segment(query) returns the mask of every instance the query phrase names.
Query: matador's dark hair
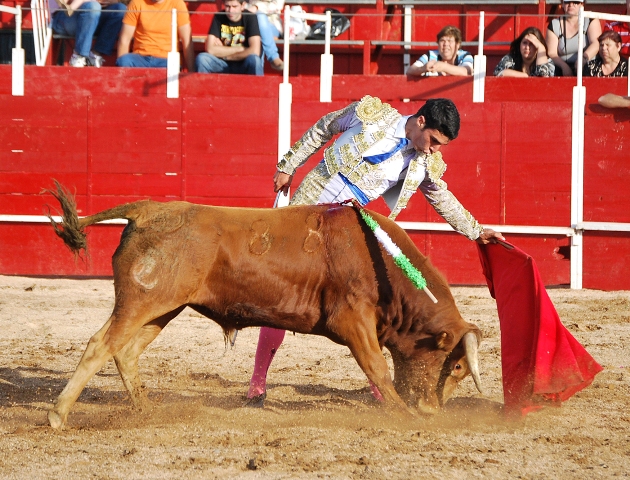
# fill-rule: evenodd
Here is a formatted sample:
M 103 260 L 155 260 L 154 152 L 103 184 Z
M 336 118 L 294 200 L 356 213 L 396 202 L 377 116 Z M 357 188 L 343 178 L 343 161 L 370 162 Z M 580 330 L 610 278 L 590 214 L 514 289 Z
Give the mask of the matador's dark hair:
M 450 140 L 454 140 L 458 135 L 460 127 L 460 118 L 459 113 L 455 105 L 450 99 L 439 98 L 437 99 L 429 99 L 418 111 L 413 117 L 424 116 L 426 123 L 426 128 L 435 129 L 446 136 Z

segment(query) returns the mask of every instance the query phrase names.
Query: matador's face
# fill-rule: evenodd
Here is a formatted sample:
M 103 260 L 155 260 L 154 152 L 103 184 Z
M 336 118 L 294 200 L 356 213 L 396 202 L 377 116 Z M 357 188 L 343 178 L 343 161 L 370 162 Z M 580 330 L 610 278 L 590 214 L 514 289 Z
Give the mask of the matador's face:
M 441 147 L 448 144 L 450 140 L 447 136 L 436 129 L 427 128 L 424 116 L 420 116 L 418 117 L 410 117 L 407 123 L 406 130 L 407 137 L 413 145 L 416 151 L 427 154 L 430 154 L 439 151 Z

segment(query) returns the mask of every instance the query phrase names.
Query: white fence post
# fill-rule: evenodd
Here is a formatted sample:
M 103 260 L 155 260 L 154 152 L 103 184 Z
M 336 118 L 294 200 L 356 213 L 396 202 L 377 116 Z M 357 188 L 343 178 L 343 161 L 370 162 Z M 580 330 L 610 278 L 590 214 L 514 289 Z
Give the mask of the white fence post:
M 284 64 L 283 75 L 283 80 L 279 87 L 278 146 L 278 162 L 291 147 L 291 120 L 292 98 L 292 86 L 289 81 L 290 59 L 290 19 L 295 18 L 326 22 L 325 47 L 325 53 L 321 55 L 320 96 L 320 102 L 332 102 L 332 96 L 333 56 L 330 52 L 331 11 L 325 14 L 327 15 L 292 12 L 289 6 L 285 6 L 284 15 L 284 21 L 283 60 Z M 278 202 L 288 201 L 288 194 L 285 200 L 281 194 L 278 198 Z
M 25 55 L 24 49 L 22 47 L 22 10 L 20 5 L 14 8 L 0 5 L 0 12 L 5 12 L 15 15 L 16 31 L 16 35 L 15 48 L 12 49 L 12 96 L 24 96 L 24 77 Z
M 479 39 L 478 53 L 474 58 L 473 89 L 473 103 L 483 103 L 485 100 L 485 88 L 486 66 L 486 57 L 483 52 L 483 46 L 485 38 L 485 15 L 484 11 L 480 11 L 479 28 Z
M 332 86 L 333 64 L 333 57 L 330 51 L 331 29 L 332 22 L 330 9 L 326 14 L 325 53 L 321 55 L 320 89 L 320 102 L 332 102 Z
M 12 49 L 12 96 L 24 96 L 24 79 L 25 57 L 25 52 L 22 46 L 22 11 L 20 6 L 16 6 L 16 47 Z
M 177 40 L 178 36 L 177 31 L 177 10 L 172 8 L 172 48 L 167 57 L 167 98 L 179 98 L 179 85 L 180 59 L 180 55 L 177 49 Z

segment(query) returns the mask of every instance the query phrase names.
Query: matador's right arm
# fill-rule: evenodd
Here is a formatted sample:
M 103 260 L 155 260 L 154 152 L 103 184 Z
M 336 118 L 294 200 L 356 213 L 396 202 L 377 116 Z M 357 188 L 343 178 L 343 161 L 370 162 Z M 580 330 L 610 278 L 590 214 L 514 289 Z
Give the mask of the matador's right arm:
M 301 166 L 315 153 L 324 145 L 331 140 L 333 136 L 350 128 L 359 121 L 355 113 L 355 109 L 359 102 L 356 102 L 340 110 L 325 115 L 298 140 L 277 164 L 278 171 L 285 173 L 289 175 L 294 175 L 296 169 Z

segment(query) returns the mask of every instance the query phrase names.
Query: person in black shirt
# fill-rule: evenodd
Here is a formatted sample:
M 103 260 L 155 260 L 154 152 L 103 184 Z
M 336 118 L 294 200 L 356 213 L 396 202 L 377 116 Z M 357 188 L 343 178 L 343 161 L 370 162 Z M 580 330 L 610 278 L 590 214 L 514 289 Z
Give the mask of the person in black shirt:
M 263 75 L 263 65 L 261 55 L 261 40 L 258 23 L 255 15 L 242 14 L 246 8 L 246 2 L 239 0 L 224 0 L 224 13 L 217 13 L 214 17 L 205 44 L 205 51 L 197 56 L 196 63 L 197 72 L 204 73 L 228 73 L 258 75 Z

